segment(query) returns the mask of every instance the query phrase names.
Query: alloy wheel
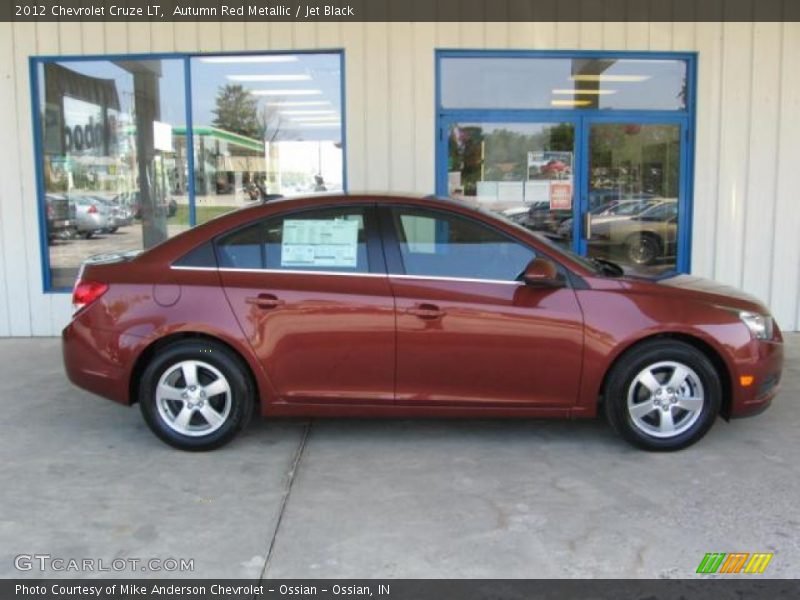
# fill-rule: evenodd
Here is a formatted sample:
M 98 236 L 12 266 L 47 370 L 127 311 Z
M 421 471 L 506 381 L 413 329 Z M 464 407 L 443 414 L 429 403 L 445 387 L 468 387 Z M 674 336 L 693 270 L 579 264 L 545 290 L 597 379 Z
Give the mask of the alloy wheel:
M 654 261 L 658 254 L 658 248 L 657 244 L 654 240 L 647 236 L 642 235 L 634 240 L 629 247 L 628 252 L 628 257 L 634 264 L 641 265 L 648 265 Z
M 231 386 L 221 371 L 206 362 L 194 360 L 184 360 L 173 365 L 166 369 L 160 378 L 155 392 L 157 409 L 160 417 L 168 427 L 180 434 L 193 437 L 209 435 L 219 429 L 226 422 L 231 410 Z
M 639 430 L 651 436 L 661 438 L 669 438 L 677 436 L 691 428 L 701 415 L 705 402 L 704 388 L 700 379 L 696 372 L 686 365 L 675 361 L 662 361 L 650 365 L 641 370 L 632 381 L 628 389 L 627 406 L 632 423 Z

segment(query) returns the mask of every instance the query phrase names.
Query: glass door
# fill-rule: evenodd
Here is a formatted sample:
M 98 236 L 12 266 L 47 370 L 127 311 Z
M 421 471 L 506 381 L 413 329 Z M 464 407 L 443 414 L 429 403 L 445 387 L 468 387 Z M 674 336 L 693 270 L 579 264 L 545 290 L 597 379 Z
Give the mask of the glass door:
M 444 133 L 447 137 L 447 173 L 446 188 L 448 196 L 501 213 L 523 226 L 543 234 L 568 247 L 572 245 L 571 230 L 575 205 L 576 121 L 550 122 L 497 122 L 456 120 L 445 122 Z
M 452 198 L 495 211 L 569 249 L 586 256 L 616 263 L 628 274 L 651 277 L 687 269 L 679 250 L 687 221 L 683 211 L 682 195 L 684 150 L 682 144 L 685 120 L 656 120 L 579 116 L 551 121 L 525 120 L 494 121 L 489 119 L 452 118 L 443 120 L 440 164 L 446 164 L 446 173 L 440 173 L 439 189 Z
M 627 273 L 651 277 L 678 270 L 680 190 L 681 178 L 681 123 L 598 122 L 587 119 L 588 150 L 587 193 L 583 208 L 581 234 L 583 238 L 577 249 L 591 257 L 612 261 L 620 265 Z

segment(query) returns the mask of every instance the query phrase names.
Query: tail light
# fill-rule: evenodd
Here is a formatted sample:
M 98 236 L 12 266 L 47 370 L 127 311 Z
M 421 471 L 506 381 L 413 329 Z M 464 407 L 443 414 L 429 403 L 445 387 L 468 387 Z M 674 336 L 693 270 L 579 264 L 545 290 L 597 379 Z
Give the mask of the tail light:
M 108 285 L 100 282 L 78 279 L 73 290 L 72 302 L 75 313 L 99 299 L 108 289 Z
M 47 212 L 48 218 L 51 218 L 51 220 L 54 216 L 54 210 L 52 206 L 48 204 L 47 207 Z
M 90 205 L 87 211 L 88 214 L 96 214 L 98 211 L 96 206 L 94 205 Z

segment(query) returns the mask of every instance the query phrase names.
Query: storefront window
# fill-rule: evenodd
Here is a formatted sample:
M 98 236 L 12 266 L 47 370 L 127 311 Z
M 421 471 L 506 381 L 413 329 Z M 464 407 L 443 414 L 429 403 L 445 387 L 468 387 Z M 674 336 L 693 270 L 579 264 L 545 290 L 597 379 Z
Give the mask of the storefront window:
M 446 57 L 441 61 L 441 91 L 442 107 L 449 109 L 469 108 L 516 109 L 612 109 L 683 110 L 686 106 L 686 62 L 681 60 L 644 59 L 578 56 L 569 58 L 555 57 L 534 57 L 528 58 L 483 56 L 479 57 Z
M 46 221 L 51 288 L 71 287 L 81 263 L 88 256 L 107 252 L 136 250 L 151 246 L 184 229 L 188 223 L 179 219 L 179 207 L 186 207 L 186 155 L 181 149 L 185 144 L 175 144 L 175 127 L 184 123 L 183 64 L 181 60 L 114 60 L 49 62 L 39 65 L 41 132 L 41 172 L 44 181 Z
M 564 248 L 594 260 L 616 263 L 625 273 L 654 278 L 689 269 L 692 145 L 695 100 L 696 56 L 685 53 L 602 53 L 595 51 L 477 51 L 443 50 L 438 53 L 437 193 L 494 211 Z
M 343 185 L 341 85 L 340 58 L 338 54 L 283 54 L 258 57 L 249 56 L 197 57 L 192 59 L 193 118 L 197 223 L 202 222 L 218 214 L 265 198 L 342 191 Z
M 229 55 L 193 57 L 37 60 L 36 107 L 39 129 L 39 174 L 45 195 L 40 199 L 47 242 L 45 284 L 47 290 L 69 290 L 83 261 L 92 255 L 146 249 L 190 227 L 229 210 L 277 197 L 343 191 L 343 144 L 340 52 L 233 56 Z M 190 90 L 185 75 L 188 66 L 191 70 Z M 192 100 L 192 115 L 188 115 L 187 96 Z

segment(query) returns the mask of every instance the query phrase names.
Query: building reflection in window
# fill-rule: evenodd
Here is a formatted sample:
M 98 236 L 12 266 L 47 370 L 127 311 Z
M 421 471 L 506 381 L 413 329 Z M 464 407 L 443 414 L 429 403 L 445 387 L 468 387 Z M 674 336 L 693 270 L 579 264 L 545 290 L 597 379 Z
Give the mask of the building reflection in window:
M 40 158 L 45 190 L 45 210 L 50 267 L 49 278 L 51 288 L 66 288 L 72 285 L 81 262 L 89 256 L 106 252 L 135 250 L 149 247 L 188 227 L 187 210 L 185 141 L 175 143 L 184 122 L 183 60 L 92 61 L 43 62 L 38 72 L 41 95 L 42 150 Z

